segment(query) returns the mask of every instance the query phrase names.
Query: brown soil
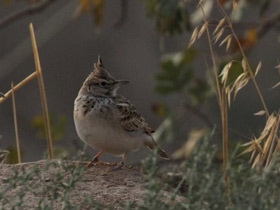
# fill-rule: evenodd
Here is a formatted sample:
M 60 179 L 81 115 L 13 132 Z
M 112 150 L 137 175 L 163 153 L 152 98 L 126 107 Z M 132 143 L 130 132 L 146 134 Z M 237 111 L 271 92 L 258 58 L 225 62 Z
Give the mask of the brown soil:
M 55 185 L 61 186 L 59 185 L 66 183 L 71 183 L 71 177 L 73 177 L 69 170 L 65 170 L 64 166 L 69 166 L 73 168 L 81 163 L 70 161 L 63 161 L 59 162 L 56 160 L 48 161 L 44 160 L 40 161 L 14 165 L 4 164 L 0 165 L 0 196 L 3 195 L 8 198 L 9 202 L 6 204 L 0 203 L 0 209 L 10 209 L 16 202 L 20 202 L 24 203 L 23 209 L 30 209 L 38 207 L 38 200 L 44 200 L 45 204 L 50 204 L 50 200 L 55 200 L 53 205 L 55 209 L 62 209 L 66 203 L 60 199 L 52 199 L 55 190 L 53 189 Z M 95 200 L 107 206 L 111 206 L 115 209 L 123 209 L 120 205 L 121 203 L 134 202 L 141 204 L 143 195 L 148 191 L 143 187 L 144 179 L 139 168 L 126 168 L 115 170 L 115 165 L 97 165 L 85 170 L 83 176 L 75 184 L 72 191 L 69 194 L 69 201 L 75 205 L 80 204 L 80 209 L 88 209 L 86 204 L 82 204 L 87 196 L 89 196 Z M 11 187 L 4 193 L 3 193 L 8 186 L 11 186 L 11 181 L 6 180 L 16 175 L 15 170 L 21 171 L 19 175 L 16 179 L 19 180 L 12 189 Z M 23 180 L 28 177 L 25 173 L 34 170 L 35 165 L 41 170 L 36 175 L 32 174 L 32 179 L 28 178 L 28 182 Z M 64 187 L 58 187 L 57 190 L 59 194 L 63 194 Z M 19 196 L 20 192 L 23 192 L 23 202 L 20 200 Z M 19 181 L 22 177 L 23 181 Z M 32 187 L 29 190 L 28 186 Z M 60 179 L 56 178 L 60 176 Z

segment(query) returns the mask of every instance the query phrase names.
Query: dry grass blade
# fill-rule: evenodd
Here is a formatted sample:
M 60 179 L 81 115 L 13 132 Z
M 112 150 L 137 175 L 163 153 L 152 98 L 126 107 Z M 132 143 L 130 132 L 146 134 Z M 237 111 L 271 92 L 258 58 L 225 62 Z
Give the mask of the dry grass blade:
M 280 148 L 280 139 L 278 135 L 278 134 L 280 131 L 279 127 L 280 125 L 280 110 L 277 115 L 278 121 L 277 119 L 277 124 L 275 125 L 277 125 L 275 138 L 277 142 L 277 146 L 274 152 L 274 153 L 279 152 Z
M 229 35 L 218 45 L 221 46 L 226 43 L 226 53 L 228 51 L 231 45 L 232 41 L 232 35 L 231 34 Z
M 203 34 L 206 30 L 208 26 L 208 21 L 204 23 L 201 28 L 198 34 L 197 39 L 200 39 Z
M 250 146 L 247 148 L 236 157 L 239 157 L 247 153 L 249 153 L 255 151 L 255 149 L 253 145 L 253 142 L 252 141 L 248 143 L 246 143 L 247 145 L 243 144 L 242 146 L 248 146 L 249 143 Z
M 41 67 L 40 62 L 37 45 L 36 41 L 35 36 L 33 25 L 34 24 L 30 23 L 29 28 L 30 28 L 31 38 L 34 56 L 35 63 L 36 69 L 38 76 L 38 82 L 40 93 L 42 107 L 43 111 L 44 121 L 45 126 L 46 136 L 48 147 L 48 158 L 51 159 L 53 158 L 53 151 L 52 140 L 50 124 L 49 117 L 47 102 L 45 91 Z
M 221 46 L 227 42 L 228 42 L 228 38 L 229 40 L 232 36 L 233 35 L 228 35 L 227 37 L 226 35 L 226 39 L 225 37 L 219 45 L 220 46 Z
M 202 129 L 198 130 L 193 130 L 189 135 L 189 137 L 185 144 L 178 150 L 174 152 L 175 153 L 171 156 L 175 159 L 188 158 L 189 158 L 193 152 L 197 144 L 205 134 L 207 130 L 205 129 Z
M 34 72 L 31 74 L 15 86 L 14 86 L 13 90 L 14 92 L 21 88 L 22 87 L 33 79 L 37 76 L 37 72 Z M 2 103 L 9 98 L 12 94 L 12 90 L 9 90 L 8 92 L 3 95 L 3 97 L 0 97 L 0 104 Z
M 273 89 L 277 87 L 280 86 L 280 82 L 279 82 L 270 89 Z
M 226 49 L 226 53 L 228 51 L 231 45 L 232 41 L 232 36 L 230 36 L 227 41 Z
M 266 165 L 267 167 L 272 158 L 272 154 L 275 153 L 276 148 L 277 150 L 276 143 L 278 142 L 277 138 L 278 139 L 277 135 L 279 127 L 279 116 L 275 116 L 275 114 L 271 114 L 268 119 L 264 128 L 259 138 L 255 139 L 250 142 L 243 145 L 241 146 L 247 146 L 248 148 L 243 151 L 239 156 L 248 153 L 252 152 L 251 159 L 252 160 L 254 159 L 252 166 L 253 168 L 258 165 L 259 166 L 263 166 L 266 160 Z M 264 144 L 263 149 L 261 145 L 264 141 Z M 265 115 L 265 111 L 260 111 L 264 112 Z M 257 156 L 254 155 L 257 154 Z
M 263 150 L 261 146 L 257 140 L 256 140 L 254 141 L 253 142 L 253 146 L 257 149 L 255 150 L 259 152 L 259 154 L 263 154 Z
M 198 33 L 198 27 L 195 27 L 195 28 L 190 39 L 188 47 L 189 48 L 192 46 L 197 39 Z
M 273 139 L 275 127 L 275 125 L 274 125 L 271 131 L 267 137 L 265 142 L 263 150 L 263 154 L 261 155 L 263 155 L 262 160 L 263 161 L 262 164 L 263 166 L 264 160 L 268 157 L 269 153 L 269 150 L 273 144 L 271 143 L 273 143 Z
M 262 66 L 262 64 L 261 60 L 258 64 L 258 65 L 255 72 L 255 75 L 256 77 L 259 72 Z
M 236 1 L 237 0 L 235 0 L 232 2 L 233 10 L 237 10 L 238 4 Z
M 234 38 L 238 46 L 240 52 L 243 58 L 246 63 L 246 67 L 248 67 L 248 73 L 253 82 L 258 94 L 264 109 L 266 112 L 266 116 L 269 117 L 269 112 L 267 107 L 263 96 L 259 86 L 256 80 L 253 72 L 250 66 L 249 65 L 247 58 L 243 49 L 243 47 L 234 29 L 229 17 L 226 12 L 220 1 L 216 1 L 219 7 L 219 9 L 226 19 L 229 27 Z
M 223 34 L 225 30 L 225 28 L 223 28 L 215 35 L 214 40 L 214 44 L 216 44 L 219 39 L 220 39 Z
M 228 107 L 230 107 L 231 103 L 231 90 L 230 86 L 227 86 L 225 89 L 227 97 L 228 103 Z
M 205 0 L 200 0 L 197 6 L 197 7 L 201 7 L 205 2 Z
M 246 73 L 242 73 L 237 79 L 234 84 L 232 90 L 234 89 L 234 99 L 235 99 L 239 91 L 248 84 L 249 80 L 249 78 L 248 78 Z
M 259 166 L 258 168 L 262 167 L 261 166 L 262 160 L 262 155 L 260 154 L 258 154 L 254 161 L 252 165 L 252 168 L 256 168 L 254 167 Z
M 254 113 L 254 115 L 259 116 L 265 115 L 267 113 L 263 110 L 260 111 L 256 113 Z
M 240 82 L 236 87 L 234 94 L 234 98 L 235 98 L 238 92 L 244 87 L 248 84 L 249 80 L 249 78 L 245 78 L 244 80 L 240 81 Z
M 254 150 L 251 155 L 249 162 L 251 165 L 252 163 L 256 153 L 256 150 Z
M 16 142 L 16 146 L 18 159 L 18 163 L 22 163 L 21 156 L 20 144 L 19 139 L 18 128 L 17 115 L 16 108 L 16 104 L 14 90 L 14 85 L 12 81 L 11 85 L 12 95 L 12 104 L 13 110 L 14 124 L 15 130 Z
M 221 81 L 224 85 L 225 88 L 228 78 L 229 74 L 229 70 L 231 69 L 233 61 L 230 61 L 229 63 L 225 65 L 222 71 L 219 76 L 221 77 Z
M 243 58 L 241 64 L 244 72 L 248 72 L 248 65 L 246 60 L 244 59 Z
M 258 149 L 262 147 L 260 147 L 261 139 L 257 139 L 255 138 L 249 142 L 242 145 L 241 146 L 243 147 L 247 147 L 243 152 L 238 155 L 238 157 L 247 153 L 253 152 L 257 150 L 262 151 L 262 149 Z
M 280 76 L 280 64 L 274 67 L 278 70 L 278 72 Z
M 220 20 L 213 33 L 214 34 L 216 34 L 218 31 L 224 24 L 226 20 L 226 18 L 224 18 Z
M 277 121 L 277 120 L 274 114 L 271 114 L 268 119 L 266 123 L 266 125 L 263 131 L 262 132 L 261 136 L 265 136 L 268 135 L 269 131 L 271 130 L 273 126 Z
M 280 121 L 280 118 L 279 113 L 277 117 L 278 119 L 273 128 L 273 129 L 270 134 L 271 134 L 271 142 L 272 142 L 270 146 L 269 152 L 267 157 L 266 168 L 270 163 L 272 158 L 272 154 L 276 152 L 277 152 L 277 142 L 279 142 L 278 133 Z M 275 146 L 276 144 L 276 148 Z
M 224 171 L 226 166 L 227 168 L 228 163 L 229 152 L 228 149 L 228 113 L 227 98 L 225 90 L 225 88 L 223 88 L 222 91 L 222 101 L 220 109 L 221 109 L 222 127 L 223 133 L 222 131 L 223 139 L 223 163 Z

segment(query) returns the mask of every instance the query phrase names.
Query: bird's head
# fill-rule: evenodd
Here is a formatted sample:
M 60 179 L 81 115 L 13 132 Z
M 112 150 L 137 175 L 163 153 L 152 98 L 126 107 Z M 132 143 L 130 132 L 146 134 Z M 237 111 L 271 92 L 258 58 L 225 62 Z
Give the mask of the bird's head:
M 120 80 L 115 80 L 105 68 L 99 55 L 97 63 L 94 64 L 94 69 L 87 78 L 84 83 L 82 88 L 84 93 L 85 91 L 88 95 L 103 96 L 109 96 L 113 97 L 117 95 L 117 91 L 122 84 L 126 84 L 130 81 Z

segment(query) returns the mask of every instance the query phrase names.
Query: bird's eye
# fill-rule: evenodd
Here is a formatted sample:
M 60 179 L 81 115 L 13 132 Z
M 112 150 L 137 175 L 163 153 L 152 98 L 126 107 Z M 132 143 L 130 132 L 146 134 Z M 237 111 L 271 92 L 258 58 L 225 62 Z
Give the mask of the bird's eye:
M 101 82 L 100 84 L 101 86 L 105 86 L 106 84 L 106 82 Z

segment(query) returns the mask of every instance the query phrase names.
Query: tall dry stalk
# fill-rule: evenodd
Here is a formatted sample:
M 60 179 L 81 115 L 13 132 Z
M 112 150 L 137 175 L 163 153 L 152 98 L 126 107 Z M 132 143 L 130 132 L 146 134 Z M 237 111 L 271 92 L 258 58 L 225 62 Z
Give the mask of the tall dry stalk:
M 9 98 L 12 94 L 12 92 L 14 92 L 18 90 L 23 87 L 23 86 L 29 82 L 37 76 L 37 72 L 34 72 L 31 74 L 15 86 L 14 85 L 13 90 L 11 89 L 7 92 L 1 97 L 0 98 L 0 104 L 2 103 Z
M 35 36 L 33 25 L 31 22 L 29 26 L 30 31 L 32 44 L 34 57 L 36 69 L 38 77 L 38 82 L 40 93 L 42 107 L 44 120 L 45 130 L 46 134 L 46 138 L 48 146 L 48 158 L 51 159 L 53 158 L 53 149 L 51 132 L 49 116 L 47 102 L 45 90 L 45 86 L 44 85 L 42 71 L 40 63 L 39 55 L 36 41 Z
M 266 104 L 262 93 L 258 84 L 255 78 L 256 74 L 254 74 L 250 65 L 248 61 L 248 59 L 238 38 L 233 27 L 233 25 L 229 17 L 222 6 L 219 0 L 216 0 L 217 4 L 229 27 L 231 31 L 231 33 L 235 40 L 238 46 L 240 52 L 245 62 L 245 64 L 247 67 L 246 69 L 248 74 L 249 74 L 251 80 L 252 80 L 259 97 L 268 119 L 269 116 L 270 115 Z
M 13 109 L 14 125 L 15 129 L 16 143 L 17 155 L 18 159 L 18 163 L 22 163 L 21 156 L 21 152 L 19 139 L 18 128 L 17 114 L 16 107 L 16 103 L 14 91 L 14 85 L 12 81 L 11 85 L 12 95 L 12 105 Z
M 223 164 L 224 172 L 228 164 L 228 156 L 229 158 L 228 149 L 228 124 L 227 103 L 227 92 L 224 87 L 220 85 L 218 68 L 217 65 L 214 53 L 210 32 L 207 19 L 202 4 L 204 2 L 200 2 L 198 6 L 200 7 L 203 17 L 204 23 L 199 32 L 197 27 L 196 29 L 195 29 L 190 42 L 194 43 L 195 40 L 200 38 L 200 37 L 206 30 L 206 34 L 210 51 L 211 58 L 213 66 L 213 73 L 214 77 L 216 94 L 218 103 L 220 108 L 221 117 L 222 125 L 222 130 L 223 136 L 222 134 L 223 150 Z
M 235 32 L 233 25 L 229 17 L 219 1 L 217 3 L 219 10 L 224 17 L 223 22 L 230 30 L 231 34 L 226 37 L 222 42 L 228 42 L 228 36 L 235 40 L 239 49 L 240 54 L 243 58 L 242 63 L 243 73 L 240 74 L 233 84 L 226 85 L 228 76 L 231 65 L 233 61 L 230 61 L 224 68 L 221 74 L 222 78 L 222 82 L 227 86 L 227 89 L 229 93 L 229 102 L 230 100 L 230 95 L 233 91 L 235 96 L 251 79 L 253 83 L 264 110 L 254 114 L 257 115 L 266 115 L 266 124 L 264 129 L 261 134 L 259 138 L 255 138 L 250 142 L 243 145 L 249 147 L 243 151 L 242 154 L 250 152 L 251 156 L 252 167 L 260 167 L 258 168 L 266 167 L 270 164 L 272 160 L 275 155 L 279 150 L 279 140 L 278 132 L 279 134 L 280 113 L 274 113 L 270 114 L 260 88 L 256 80 L 256 77 L 262 66 L 261 62 L 258 64 L 254 73 L 238 37 Z

